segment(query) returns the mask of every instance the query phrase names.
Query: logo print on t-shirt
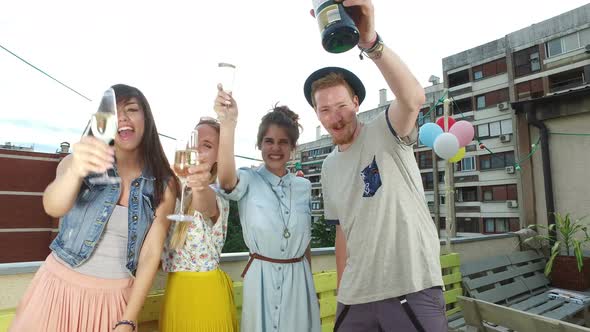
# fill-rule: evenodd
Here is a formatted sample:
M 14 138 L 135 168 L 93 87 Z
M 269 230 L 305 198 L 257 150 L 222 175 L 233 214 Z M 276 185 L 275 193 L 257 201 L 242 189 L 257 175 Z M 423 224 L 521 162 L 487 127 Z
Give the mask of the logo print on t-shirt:
M 378 166 L 374 157 L 370 165 L 366 166 L 361 173 L 361 177 L 364 183 L 364 188 L 363 197 L 373 197 L 382 184 L 381 180 Z

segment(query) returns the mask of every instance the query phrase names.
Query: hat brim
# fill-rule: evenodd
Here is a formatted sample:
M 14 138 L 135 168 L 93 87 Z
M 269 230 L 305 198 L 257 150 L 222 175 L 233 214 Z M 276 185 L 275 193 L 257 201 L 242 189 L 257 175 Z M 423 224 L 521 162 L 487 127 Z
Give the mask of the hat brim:
M 311 92 L 312 88 L 312 84 L 319 79 L 331 73 L 336 73 L 341 74 L 354 91 L 358 97 L 359 101 L 359 106 L 363 101 L 366 94 L 365 88 L 363 84 L 359 78 L 353 73 L 343 68 L 337 67 L 326 67 L 315 71 L 307 78 L 304 84 L 304 94 L 309 104 L 313 107 L 312 97 Z

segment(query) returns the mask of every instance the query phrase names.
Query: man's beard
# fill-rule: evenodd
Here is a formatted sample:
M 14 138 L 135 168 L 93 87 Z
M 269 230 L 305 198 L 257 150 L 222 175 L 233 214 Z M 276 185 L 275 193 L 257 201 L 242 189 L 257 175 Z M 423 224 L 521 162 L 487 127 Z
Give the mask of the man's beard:
M 355 126 L 355 129 L 351 132 L 347 132 L 345 133 L 346 135 L 342 137 L 338 138 L 337 138 L 334 136 L 332 136 L 332 138 L 333 144 L 338 145 L 348 144 L 352 143 L 354 139 L 354 135 L 356 128 Z M 345 127 L 346 128 L 347 128 L 346 124 Z

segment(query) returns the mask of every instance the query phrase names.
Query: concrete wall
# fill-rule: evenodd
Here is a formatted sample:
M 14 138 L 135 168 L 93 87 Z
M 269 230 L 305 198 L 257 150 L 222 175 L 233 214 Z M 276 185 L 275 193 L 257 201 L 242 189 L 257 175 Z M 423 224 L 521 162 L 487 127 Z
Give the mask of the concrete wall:
M 556 211 L 563 214 L 571 213 L 573 217 L 582 217 L 590 214 L 590 154 L 587 149 L 590 144 L 590 136 L 570 136 L 550 135 L 549 139 L 550 155 L 555 204 Z M 551 132 L 590 133 L 590 113 L 576 115 L 549 120 L 545 122 Z M 544 194 L 542 182 L 536 188 L 536 197 L 542 198 L 544 207 Z M 541 170 L 541 163 L 535 165 L 537 169 Z M 540 162 L 540 158 L 536 158 L 534 162 Z
M 539 41 L 544 41 L 570 33 L 590 23 L 590 5 L 585 5 L 576 9 L 566 12 L 562 14 L 514 32 L 510 33 L 507 37 L 510 47 L 515 48 L 522 46 L 526 47 L 532 43 L 536 43 Z
M 501 54 L 505 54 L 505 38 L 501 38 L 482 45 L 459 53 L 442 59 L 443 67 L 443 72 L 456 68 L 484 60 Z
M 507 254 L 519 250 L 518 239 L 514 234 L 507 233 L 498 235 L 482 236 L 477 236 L 452 240 L 452 251 L 460 254 L 462 262 L 466 262 L 481 259 L 485 257 Z M 33 262 L 31 263 L 0 264 L 0 310 L 14 308 L 26 290 L 41 262 Z M 247 253 L 238 253 L 234 254 L 224 254 L 222 260 L 222 269 L 227 272 L 234 281 L 241 281 L 240 275 L 247 261 Z M 312 268 L 312 273 L 331 270 L 335 270 L 335 259 L 332 248 L 313 249 Z M 159 272 L 152 288 L 157 289 L 165 289 L 166 279 L 166 273 Z M 445 252 L 444 241 L 441 241 L 441 254 Z
M 514 51 L 547 41 L 576 31 L 590 26 L 590 4 L 588 4 L 573 10 L 511 33 L 501 38 L 476 47 L 450 56 L 443 59 L 443 72 L 464 66 L 485 61 L 491 60 L 500 55 L 506 53 L 506 47 Z

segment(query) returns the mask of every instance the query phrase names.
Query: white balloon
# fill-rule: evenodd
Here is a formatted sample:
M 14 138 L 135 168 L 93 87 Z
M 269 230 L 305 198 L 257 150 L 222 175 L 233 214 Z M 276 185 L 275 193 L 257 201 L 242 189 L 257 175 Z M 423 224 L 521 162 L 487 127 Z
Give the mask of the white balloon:
M 456 136 L 452 134 L 447 132 L 439 135 L 436 139 L 434 143 L 434 151 L 440 158 L 445 159 L 449 159 L 456 155 L 459 149 L 459 142 Z

